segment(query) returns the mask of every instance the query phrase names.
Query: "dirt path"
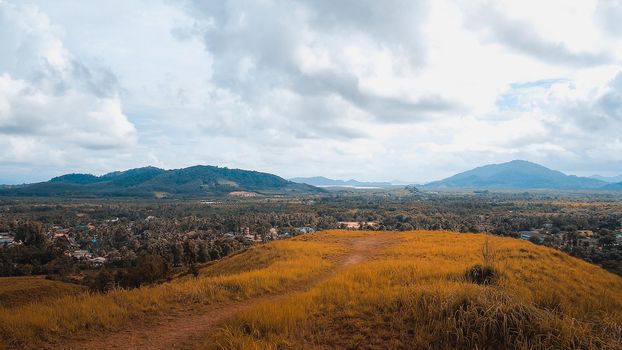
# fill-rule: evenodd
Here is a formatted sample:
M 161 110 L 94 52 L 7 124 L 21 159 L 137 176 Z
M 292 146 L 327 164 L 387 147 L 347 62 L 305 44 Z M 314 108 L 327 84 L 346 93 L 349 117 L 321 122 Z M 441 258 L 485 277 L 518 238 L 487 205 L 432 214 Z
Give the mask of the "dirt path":
M 338 273 L 348 267 L 369 260 L 380 250 L 396 240 L 383 235 L 374 235 L 363 237 L 355 237 L 346 239 L 345 243 L 350 250 L 331 270 L 312 280 L 304 283 L 292 290 L 282 293 L 225 304 L 175 310 L 147 324 L 137 325 L 121 331 L 103 336 L 84 340 L 71 340 L 54 346 L 54 348 L 67 349 L 172 349 L 179 348 L 195 334 L 208 334 L 214 331 L 218 325 L 230 318 L 240 311 L 248 308 L 260 302 L 277 302 L 294 294 L 308 290 Z

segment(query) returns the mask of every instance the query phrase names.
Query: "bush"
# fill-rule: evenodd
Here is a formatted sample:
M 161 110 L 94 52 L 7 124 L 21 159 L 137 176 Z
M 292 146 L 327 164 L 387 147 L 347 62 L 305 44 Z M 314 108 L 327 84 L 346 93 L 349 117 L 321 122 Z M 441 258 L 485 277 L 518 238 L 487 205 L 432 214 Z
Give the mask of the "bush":
M 465 277 L 467 281 L 473 283 L 483 285 L 488 285 L 495 284 L 498 280 L 500 274 L 496 269 L 491 266 L 485 265 L 476 264 L 465 272 Z

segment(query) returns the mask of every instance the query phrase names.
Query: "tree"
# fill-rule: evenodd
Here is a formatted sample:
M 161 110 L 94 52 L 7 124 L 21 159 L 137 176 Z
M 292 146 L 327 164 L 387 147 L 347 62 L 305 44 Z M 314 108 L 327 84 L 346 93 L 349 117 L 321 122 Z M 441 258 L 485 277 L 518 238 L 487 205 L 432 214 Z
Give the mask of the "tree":
M 207 249 L 207 244 L 203 241 L 199 241 L 198 245 L 197 260 L 202 263 L 209 261 L 210 259 Z
M 105 269 L 100 270 L 96 276 L 92 288 L 93 289 L 100 292 L 105 292 L 113 288 L 115 283 L 115 276 L 108 269 L 104 268 Z
M 47 238 L 43 232 L 43 227 L 41 223 L 33 221 L 26 221 L 25 223 L 21 223 L 16 227 L 15 234 L 15 239 L 20 241 L 24 243 L 25 245 L 40 248 L 44 246 L 47 242 Z
M 197 264 L 193 263 L 191 263 L 189 269 L 190 273 L 192 274 L 194 278 L 198 278 L 198 277 L 200 273 L 200 269 L 199 269 Z

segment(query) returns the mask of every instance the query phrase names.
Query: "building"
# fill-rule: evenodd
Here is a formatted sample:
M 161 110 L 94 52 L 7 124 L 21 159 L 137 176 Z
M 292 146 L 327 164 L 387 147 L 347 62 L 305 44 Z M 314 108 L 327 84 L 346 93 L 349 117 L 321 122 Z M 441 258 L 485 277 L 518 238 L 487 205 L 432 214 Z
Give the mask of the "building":
M 229 193 L 230 196 L 238 197 L 242 197 L 246 198 L 250 197 L 254 197 L 258 196 L 258 194 L 253 192 L 241 191 L 234 191 Z
M 360 229 L 361 225 L 359 222 L 338 222 L 339 227 L 345 229 Z
M 299 227 L 295 229 L 297 230 L 296 231 L 301 234 L 312 233 L 316 230 L 310 227 Z
M 13 245 L 14 243 L 14 236 L 11 234 L 7 232 L 3 232 L 5 233 L 0 233 L 0 246 L 7 245 Z
M 106 263 L 107 259 L 103 257 L 97 257 L 88 260 L 90 264 L 91 264 L 96 267 L 100 267 L 104 265 Z
M 278 233 L 277 229 L 272 227 L 272 228 L 269 229 L 268 236 L 272 239 L 276 239 L 278 237 Z
M 90 258 L 91 256 L 91 254 L 86 250 L 76 250 L 71 253 L 71 255 L 72 257 L 78 259 L 83 259 Z
M 58 231 L 54 233 L 53 238 L 54 239 L 64 238 L 68 238 L 67 233 L 62 232 Z
M 262 241 L 261 237 L 255 234 L 252 234 L 248 233 L 243 236 L 244 238 L 245 239 L 253 243 L 257 243 Z
M 528 240 L 537 239 L 541 244 L 544 240 L 544 237 L 538 232 L 540 231 L 533 230 L 531 231 L 522 231 L 518 232 L 519 238 L 524 240 Z
M 593 235 L 593 231 L 589 230 L 578 230 L 576 231 L 577 235 L 584 237 L 592 237 Z

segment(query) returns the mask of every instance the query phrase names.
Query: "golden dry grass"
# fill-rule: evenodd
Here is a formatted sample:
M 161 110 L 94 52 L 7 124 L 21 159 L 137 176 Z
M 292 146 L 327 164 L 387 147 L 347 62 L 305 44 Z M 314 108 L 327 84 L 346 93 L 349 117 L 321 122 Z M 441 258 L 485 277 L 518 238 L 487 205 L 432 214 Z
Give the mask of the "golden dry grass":
M 46 302 L 63 296 L 80 294 L 86 291 L 86 287 L 78 285 L 56 281 L 48 280 L 42 277 L 32 277 L 6 277 L 0 278 L 0 307 L 8 308 L 12 308 L 35 302 Z
M 94 333 L 118 330 L 141 319 L 160 314 L 179 306 L 231 301 L 244 299 L 285 290 L 319 275 L 333 264 L 333 260 L 345 251 L 340 244 L 305 238 L 291 240 L 275 242 L 267 246 L 256 247 L 245 252 L 225 259 L 204 269 L 200 278 L 182 278 L 169 283 L 132 290 L 115 290 L 105 294 L 86 294 L 62 297 L 47 303 L 38 303 L 10 309 L 0 307 L 0 347 L 38 348 L 62 336 L 87 336 Z
M 301 285 L 318 283 L 308 290 L 283 298 L 255 303 L 222 326 L 218 332 L 195 337 L 189 346 L 199 349 L 464 349 L 558 349 L 622 349 L 622 278 L 560 252 L 523 241 L 482 235 L 432 231 L 393 233 L 350 231 L 327 231 L 260 246 L 209 265 L 202 270 L 199 278 L 184 277 L 166 284 L 127 291 L 116 290 L 106 294 L 85 294 L 61 297 L 53 301 L 0 309 L 0 347 L 34 348 L 49 345 L 61 336 L 86 337 L 96 333 L 121 330 L 131 324 L 182 307 L 224 303 L 287 291 Z M 468 268 L 483 263 L 482 248 L 487 240 L 492 251 L 490 262 L 501 276 L 492 285 L 480 285 L 468 282 L 464 277 Z M 362 242 L 382 242 L 386 245 L 358 245 Z
M 474 234 L 417 231 L 394 235 L 398 245 L 387 247 L 377 259 L 352 266 L 305 293 L 298 294 L 275 306 L 268 302 L 259 304 L 239 314 L 215 335 L 206 335 L 193 345 L 198 349 L 420 349 L 561 349 L 622 349 L 622 278 L 597 267 L 554 250 L 518 240 Z M 483 262 L 481 249 L 487 239 L 494 252 L 493 264 L 501 277 L 494 285 L 479 285 L 467 282 L 463 275 L 472 266 Z M 340 234 L 334 231 L 330 237 Z

